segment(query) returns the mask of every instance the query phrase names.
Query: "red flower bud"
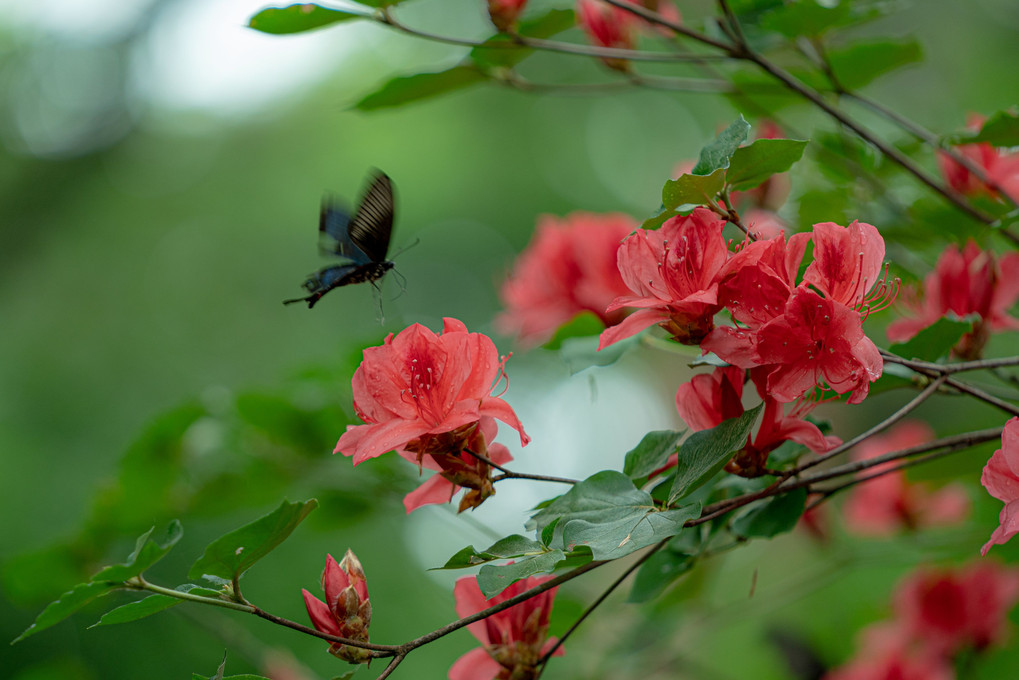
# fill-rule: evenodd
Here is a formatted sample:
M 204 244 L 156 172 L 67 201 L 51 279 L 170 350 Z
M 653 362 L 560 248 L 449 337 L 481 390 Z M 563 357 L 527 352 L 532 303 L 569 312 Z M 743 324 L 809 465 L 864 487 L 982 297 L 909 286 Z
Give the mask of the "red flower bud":
M 348 549 L 341 562 L 337 563 L 331 555 L 327 555 L 327 562 L 320 581 L 326 598 L 324 603 L 306 590 L 302 590 L 306 607 L 314 627 L 321 632 L 358 641 L 368 642 L 368 629 L 371 619 L 371 609 L 364 571 L 356 556 Z M 353 664 L 369 662 L 370 658 L 368 650 L 334 642 L 330 647 L 330 653 Z

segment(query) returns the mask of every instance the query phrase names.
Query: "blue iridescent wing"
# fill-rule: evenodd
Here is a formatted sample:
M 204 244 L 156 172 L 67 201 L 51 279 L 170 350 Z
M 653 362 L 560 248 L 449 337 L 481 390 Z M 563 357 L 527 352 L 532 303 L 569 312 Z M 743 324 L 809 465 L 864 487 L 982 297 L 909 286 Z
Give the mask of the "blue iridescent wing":
M 348 229 L 349 239 L 354 247 L 365 255 L 370 262 L 380 263 L 386 261 L 394 218 L 394 198 L 392 184 L 388 176 L 378 170 L 373 170 L 371 183 L 362 197 L 354 216 L 350 221 Z
M 320 215 L 319 234 L 319 247 L 321 252 L 326 255 L 333 254 L 338 255 L 358 264 L 364 264 L 370 261 L 367 255 L 351 241 L 349 232 L 351 219 L 347 211 L 343 208 L 333 199 L 327 197 L 323 199 Z

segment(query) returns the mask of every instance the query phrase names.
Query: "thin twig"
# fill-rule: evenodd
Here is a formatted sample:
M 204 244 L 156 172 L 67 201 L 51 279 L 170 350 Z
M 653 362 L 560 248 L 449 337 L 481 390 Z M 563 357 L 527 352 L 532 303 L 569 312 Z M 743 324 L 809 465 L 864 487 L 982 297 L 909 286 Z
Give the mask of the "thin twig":
M 656 544 L 629 567 L 594 601 L 589 605 L 581 615 L 544 655 L 539 659 L 540 669 L 536 677 L 537 680 L 543 672 L 549 660 L 562 645 L 568 637 L 572 635 L 581 624 L 604 600 L 650 557 L 664 547 L 673 537 L 669 537 Z
M 830 461 L 833 457 L 850 449 L 866 439 L 889 427 L 903 418 L 932 396 L 948 380 L 947 376 L 939 376 L 926 387 L 921 392 L 890 416 L 857 436 L 831 450 L 823 456 L 798 466 L 795 470 L 796 475 L 824 462 Z
M 992 395 L 972 385 L 957 380 L 953 378 L 947 378 L 945 383 L 949 386 L 959 391 L 970 395 L 977 399 L 1008 413 L 1013 416 L 1019 416 L 1019 407 L 1013 404 Z
M 927 371 L 936 372 L 943 375 L 949 375 L 962 372 L 1007 367 L 1019 366 L 1019 356 L 977 360 L 944 364 L 939 364 L 918 360 L 904 358 L 884 350 L 880 350 L 883 358 L 887 362 L 899 364 L 918 371 Z
M 404 654 L 398 654 L 392 658 L 392 659 L 382 673 L 378 676 L 377 680 L 385 680 L 407 656 Z

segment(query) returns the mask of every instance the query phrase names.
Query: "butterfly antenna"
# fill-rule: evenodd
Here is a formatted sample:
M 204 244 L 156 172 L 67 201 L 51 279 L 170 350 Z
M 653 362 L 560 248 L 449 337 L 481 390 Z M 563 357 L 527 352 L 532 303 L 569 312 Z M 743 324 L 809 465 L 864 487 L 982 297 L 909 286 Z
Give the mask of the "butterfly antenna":
M 420 243 L 420 238 L 415 238 L 415 240 L 409 244 L 403 247 L 391 256 L 390 255 L 390 260 L 394 259 L 401 254 L 406 251 Z

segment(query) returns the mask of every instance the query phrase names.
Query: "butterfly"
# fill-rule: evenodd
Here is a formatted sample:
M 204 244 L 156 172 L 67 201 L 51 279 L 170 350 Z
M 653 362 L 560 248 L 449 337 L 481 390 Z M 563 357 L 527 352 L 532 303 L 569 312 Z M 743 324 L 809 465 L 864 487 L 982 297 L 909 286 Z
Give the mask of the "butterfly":
M 370 184 L 362 196 L 353 218 L 333 200 L 323 199 L 319 224 L 319 249 L 325 254 L 336 254 L 348 262 L 323 268 L 308 277 L 302 285 L 310 293 L 305 297 L 285 300 L 284 304 L 307 301 L 309 309 L 328 292 L 341 286 L 368 281 L 373 283 L 385 275 L 394 265 L 387 257 L 394 217 L 394 197 L 390 177 L 375 169 L 370 176 Z

